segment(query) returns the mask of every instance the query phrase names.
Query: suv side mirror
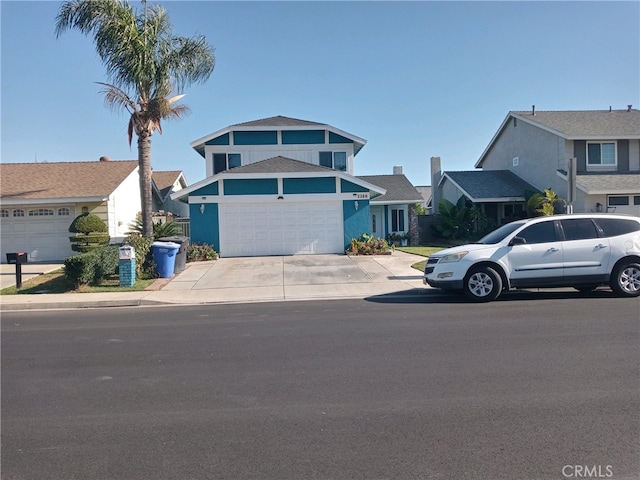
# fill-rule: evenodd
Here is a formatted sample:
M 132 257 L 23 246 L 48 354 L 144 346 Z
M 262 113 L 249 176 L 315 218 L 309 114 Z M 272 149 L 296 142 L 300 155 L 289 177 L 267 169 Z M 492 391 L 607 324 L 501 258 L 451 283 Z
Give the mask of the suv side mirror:
M 509 243 L 508 245 L 511 246 L 519 245 L 523 245 L 527 243 L 525 239 L 522 237 L 515 236 Z

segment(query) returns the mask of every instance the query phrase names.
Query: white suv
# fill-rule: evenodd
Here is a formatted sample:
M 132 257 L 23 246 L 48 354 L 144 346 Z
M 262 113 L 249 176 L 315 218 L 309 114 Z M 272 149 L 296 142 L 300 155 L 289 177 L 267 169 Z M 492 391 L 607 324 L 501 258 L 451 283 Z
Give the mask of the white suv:
M 512 222 L 497 229 L 477 242 L 440 251 L 428 258 L 424 273 L 424 284 L 443 289 L 461 290 L 473 301 L 484 302 L 496 299 L 502 291 L 514 288 L 557 287 L 574 287 L 580 291 L 590 291 L 601 285 L 609 285 L 615 294 L 626 297 L 640 296 L 640 217 L 606 214 L 575 214 L 550 216 Z

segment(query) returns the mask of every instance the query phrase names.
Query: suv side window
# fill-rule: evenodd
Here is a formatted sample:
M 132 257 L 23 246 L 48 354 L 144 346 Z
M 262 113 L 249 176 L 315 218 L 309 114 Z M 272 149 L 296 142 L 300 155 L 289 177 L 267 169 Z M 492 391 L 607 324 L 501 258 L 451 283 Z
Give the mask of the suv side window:
M 636 231 L 640 231 L 640 222 L 629 219 L 600 218 L 599 218 L 595 219 L 595 220 L 602 229 L 606 237 L 612 237 L 634 232 Z
M 571 219 L 561 220 L 561 225 L 564 232 L 565 240 L 569 241 L 572 240 L 580 240 L 585 239 L 598 238 L 598 231 L 591 219 L 585 218 L 578 219 Z
M 531 244 L 553 242 L 557 241 L 557 239 L 554 221 L 546 221 L 539 223 L 533 224 L 516 235 L 519 237 L 524 238 L 527 244 Z

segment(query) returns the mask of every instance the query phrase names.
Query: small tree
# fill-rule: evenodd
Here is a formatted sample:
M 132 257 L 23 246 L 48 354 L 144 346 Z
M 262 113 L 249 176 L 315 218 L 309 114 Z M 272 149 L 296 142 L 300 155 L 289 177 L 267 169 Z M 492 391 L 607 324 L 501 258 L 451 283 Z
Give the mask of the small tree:
M 110 238 L 106 223 L 96 215 L 88 213 L 83 213 L 75 218 L 72 222 L 69 228 L 69 232 L 76 235 L 69 237 L 72 244 L 72 250 L 77 252 L 84 253 L 89 251 L 109 244 Z
M 544 194 L 540 193 L 535 193 L 528 199 L 527 204 L 528 209 L 539 216 L 549 216 L 562 211 L 559 207 L 566 206 L 566 201 L 558 196 L 552 189 L 545 189 Z
M 440 224 L 435 226 L 436 230 L 442 237 L 453 240 L 463 238 L 467 235 L 469 227 L 469 209 L 466 205 L 467 200 L 465 196 L 461 196 L 455 205 L 446 199 L 440 199 L 438 204 Z

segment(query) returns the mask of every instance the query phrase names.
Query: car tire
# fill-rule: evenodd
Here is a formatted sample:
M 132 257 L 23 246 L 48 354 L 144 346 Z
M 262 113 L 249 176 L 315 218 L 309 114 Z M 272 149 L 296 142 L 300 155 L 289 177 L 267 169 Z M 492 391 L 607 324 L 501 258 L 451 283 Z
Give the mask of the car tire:
M 617 266 L 612 273 L 610 281 L 610 287 L 617 296 L 626 297 L 635 297 L 640 296 L 640 264 L 632 261 L 624 262 Z
M 496 299 L 500 294 L 502 290 L 502 280 L 500 275 L 493 268 L 484 266 L 474 269 L 465 277 L 463 289 L 466 297 L 475 302 L 488 302 Z

